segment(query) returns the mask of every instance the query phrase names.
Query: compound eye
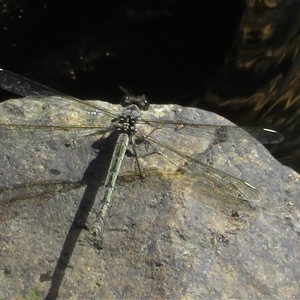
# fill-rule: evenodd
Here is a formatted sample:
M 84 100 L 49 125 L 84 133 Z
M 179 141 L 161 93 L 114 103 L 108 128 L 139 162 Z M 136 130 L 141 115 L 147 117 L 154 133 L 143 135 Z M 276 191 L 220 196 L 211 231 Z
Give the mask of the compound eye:
M 131 97 L 125 96 L 122 97 L 120 102 L 121 106 L 125 107 L 131 104 L 132 102 L 130 98 Z
M 141 101 L 140 101 L 142 109 L 141 107 L 141 109 L 146 111 L 147 110 L 149 109 L 150 105 L 150 103 L 147 98 L 143 95 Z
M 148 100 L 145 96 L 145 95 L 136 96 L 129 94 L 127 94 L 121 98 L 120 105 L 121 103 L 122 107 L 126 107 L 133 104 L 137 106 L 138 106 L 138 108 L 145 111 L 149 109 L 150 105 L 150 104 Z M 123 88 L 121 89 L 124 90 L 127 92 L 127 90 Z

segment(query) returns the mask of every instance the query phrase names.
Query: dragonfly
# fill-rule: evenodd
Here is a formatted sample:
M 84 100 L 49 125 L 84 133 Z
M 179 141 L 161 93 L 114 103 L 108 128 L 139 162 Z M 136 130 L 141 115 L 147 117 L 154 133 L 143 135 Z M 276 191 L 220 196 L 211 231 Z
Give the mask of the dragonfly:
M 140 156 L 137 150 L 137 145 L 141 143 L 151 146 L 160 157 L 174 166 L 173 173 L 180 173 L 197 179 L 202 188 L 203 192 L 213 198 L 219 198 L 223 201 L 235 201 L 245 203 L 260 201 L 260 194 L 258 190 L 247 182 L 205 164 L 195 157 L 177 149 L 175 145 L 165 142 L 166 134 L 177 135 L 183 135 L 186 140 L 193 138 L 199 140 L 213 137 L 217 132 L 221 133 L 220 142 L 253 142 L 253 137 L 248 138 L 248 131 L 258 142 L 270 144 L 282 142 L 283 136 L 279 133 L 270 129 L 247 127 L 196 124 L 186 121 L 160 119 L 149 114 L 150 104 L 145 95 L 135 96 L 126 89 L 121 87 L 125 94 L 121 101 L 122 111 L 118 113 L 96 102 L 81 100 L 64 94 L 43 85 L 4 69 L 0 69 L 0 88 L 22 96 L 20 109 L 22 113 L 10 113 L 10 109 L 0 112 L 0 143 L 9 140 L 18 142 L 24 140 L 29 141 L 33 135 L 41 141 L 46 141 L 55 138 L 75 138 L 100 134 L 109 134 L 114 133 L 118 136 L 104 183 L 100 200 L 96 205 L 96 216 L 91 228 L 92 236 L 100 237 L 103 228 L 105 217 L 110 206 L 113 193 L 121 166 L 129 146 L 132 151 L 136 162 L 139 178 L 144 181 L 143 169 L 139 162 Z M 10 201 L 23 197 L 24 189 L 31 189 L 33 194 L 42 194 L 48 183 L 44 182 L 31 182 L 13 186 L 0 187 L 0 201 Z M 83 182 L 56 181 L 55 186 L 60 187 L 64 184 L 71 188 L 76 188 Z M 36 107 L 40 107 L 40 123 L 36 124 L 36 113 L 32 108 L 33 102 Z M 75 117 L 71 118 L 70 114 Z

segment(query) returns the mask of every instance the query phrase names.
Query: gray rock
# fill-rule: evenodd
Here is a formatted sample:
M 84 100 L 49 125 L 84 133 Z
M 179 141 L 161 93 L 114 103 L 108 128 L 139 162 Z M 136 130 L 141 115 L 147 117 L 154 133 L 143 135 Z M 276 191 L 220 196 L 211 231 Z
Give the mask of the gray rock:
M 92 222 L 95 215 L 92 205 L 94 201 L 99 201 L 101 192 L 98 184 L 103 181 L 112 145 L 110 138 L 97 152 L 91 146 L 100 136 L 77 137 L 66 133 L 38 141 L 32 133 L 15 136 L 2 136 L 0 146 L 1 153 L 0 182 L 2 187 L 39 181 L 48 182 L 48 189 L 37 196 L 38 187 L 31 185 L 28 189 L 22 188 L 16 197 L 24 196 L 29 199 L 10 201 L 1 200 L 0 267 L 0 299 L 44 298 L 75 299 L 127 299 L 194 298 L 209 299 L 234 298 L 299 298 L 300 263 L 299 216 L 300 175 L 276 161 L 263 146 L 245 133 L 245 143 L 217 142 L 215 135 L 199 137 L 181 134 L 174 135 L 171 131 L 165 137 L 165 143 L 211 166 L 248 182 L 260 192 L 261 199 L 253 199 L 252 210 L 244 203 L 231 203 L 229 197 L 221 194 L 217 187 L 209 193 L 200 187 L 204 179 L 196 175 L 173 174 L 174 166 L 160 155 L 142 155 L 140 162 L 145 172 L 145 182 L 141 182 L 138 175 L 128 172 L 136 168 L 135 160 L 130 153 L 125 157 L 121 175 L 114 192 L 112 205 L 106 217 L 101 245 L 97 247 L 91 240 L 89 232 L 81 229 L 80 225 Z M 195 109 L 169 105 L 163 106 L 153 105 L 150 111 L 142 115 L 146 118 L 156 118 L 207 124 L 230 125 L 231 123 L 215 114 Z M 17 113 L 27 115 L 33 124 L 53 121 L 47 105 L 43 107 L 32 104 L 33 100 L 18 99 L 5 102 L 0 107 L 1 124 Z M 64 112 L 54 113 L 55 117 L 64 118 L 71 124 L 83 122 L 70 105 L 70 115 Z M 69 191 L 70 183 L 63 184 L 62 180 L 79 181 L 84 176 L 87 185 Z M 101 102 L 97 102 L 103 107 L 120 111 L 120 107 Z M 138 147 L 141 153 L 151 151 L 141 143 Z M 109 126 L 109 119 L 100 119 L 101 125 Z M 163 171 L 152 170 L 153 166 Z

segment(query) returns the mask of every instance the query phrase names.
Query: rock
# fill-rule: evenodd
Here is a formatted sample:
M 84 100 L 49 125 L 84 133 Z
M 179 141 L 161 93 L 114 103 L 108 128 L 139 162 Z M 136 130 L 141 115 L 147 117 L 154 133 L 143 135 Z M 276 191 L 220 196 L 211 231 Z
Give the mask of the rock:
M 1 199 L 0 267 L 2 274 L 0 284 L 0 298 L 10 299 L 34 297 L 67 299 L 72 298 L 84 299 L 201 298 L 269 298 L 276 299 L 300 297 L 298 285 L 300 274 L 299 266 L 300 228 L 299 215 L 300 175 L 276 161 L 263 146 L 245 133 L 245 139 L 249 143 L 217 142 L 215 135 L 200 137 L 184 135 L 184 129 L 177 135 L 171 129 L 165 136 L 165 143 L 224 172 L 248 182 L 260 192 L 261 199 L 254 199 L 249 207 L 243 203 L 231 203 L 228 195 L 223 197 L 216 185 L 215 190 L 205 193 L 200 192 L 204 177 L 171 173 L 173 165 L 142 144 L 137 146 L 142 156 L 139 163 L 145 171 L 145 182 L 141 181 L 137 173 L 127 173 L 136 168 L 136 161 L 129 150 L 113 195 L 113 202 L 105 219 L 101 244 L 93 245 L 88 231 L 79 226 L 93 221 L 95 214 L 92 205 L 100 199 L 101 189 L 98 184 L 103 181 L 112 151 L 112 138 L 108 138 L 97 152 L 92 147 L 100 136 L 87 136 L 76 139 L 76 134 L 44 135 L 44 140 L 37 140 L 34 134 L 28 133 L 17 136 L 2 136 L 0 145 L 2 154 L 0 183 L 2 187 L 39 181 L 48 182 L 49 190 L 36 196 L 38 188 L 32 185 L 29 190 L 23 187 L 18 195 L 33 198 L 9 202 Z M 40 106 L 30 98 L 2 102 L 0 109 L 0 124 L 17 114 L 27 116 L 32 124 L 54 122 L 58 118 L 67 120 L 68 124 L 83 124 L 70 103 L 69 114 L 63 110 L 58 98 L 45 99 L 45 105 Z M 172 105 L 152 105 L 151 111 L 143 113 L 143 118 L 192 122 L 202 124 L 230 125 L 231 123 L 213 113 Z M 118 114 L 121 108 L 104 102 L 92 102 L 113 110 Z M 80 187 L 68 184 L 70 179 L 75 183 L 83 177 L 86 185 Z M 110 118 L 99 118 L 100 125 L 109 126 Z M 59 107 L 58 112 L 51 111 L 51 102 Z M 162 171 L 149 169 L 154 166 Z M 86 113 L 85 118 L 94 118 Z

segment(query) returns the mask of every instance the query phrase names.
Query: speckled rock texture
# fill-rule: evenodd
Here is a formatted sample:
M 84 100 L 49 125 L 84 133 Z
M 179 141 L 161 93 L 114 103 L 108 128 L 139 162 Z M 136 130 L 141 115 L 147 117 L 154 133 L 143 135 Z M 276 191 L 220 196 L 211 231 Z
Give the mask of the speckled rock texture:
M 105 220 L 101 244 L 94 244 L 87 229 L 95 215 L 93 203 L 99 201 L 102 183 L 113 146 L 109 137 L 101 148 L 94 146 L 101 136 L 78 137 L 60 134 L 41 141 L 35 139 L 35 135 L 2 136 L 0 144 L 0 187 L 14 187 L 18 184 L 28 184 L 27 192 L 22 186 L 21 195 L 14 192 L 17 197 L 25 196 L 23 200 L 7 201 L 2 197 L 0 207 L 0 299 L 222 299 L 266 299 L 299 298 L 300 262 L 300 203 L 300 175 L 277 162 L 264 147 L 245 133 L 245 142 L 217 142 L 215 135 L 199 137 L 184 134 L 184 130 L 176 135 L 170 130 L 165 133 L 165 143 L 200 161 L 224 172 L 248 182 L 260 192 L 261 199 L 253 199 L 251 210 L 245 205 L 231 203 L 217 188 L 209 195 L 200 191 L 203 178 L 196 175 L 172 174 L 179 166 L 172 167 L 172 163 L 140 144 L 140 162 L 143 169 L 148 170 L 152 167 L 161 171 L 146 171 L 144 183 L 136 174 L 136 163 L 131 151 L 126 155 L 113 196 L 113 201 Z M 228 121 L 212 113 L 173 105 L 153 105 L 145 118 L 156 118 L 205 124 L 231 125 Z M 7 122 L 8 112 L 23 114 L 24 100 L 18 99 L 2 103 L 0 109 L 0 123 Z M 32 110 L 26 110 L 33 122 L 49 122 L 44 120 L 46 107 L 33 106 Z M 68 183 L 63 187 L 63 181 L 77 181 L 84 177 L 87 185 L 70 190 Z M 37 195 L 37 189 L 31 182 L 48 182 L 48 190 Z M 118 114 L 122 108 L 103 102 L 93 102 Z M 60 116 L 67 119 L 69 124 L 82 121 L 65 114 L 62 109 Z M 109 126 L 110 118 L 99 119 L 100 126 Z

